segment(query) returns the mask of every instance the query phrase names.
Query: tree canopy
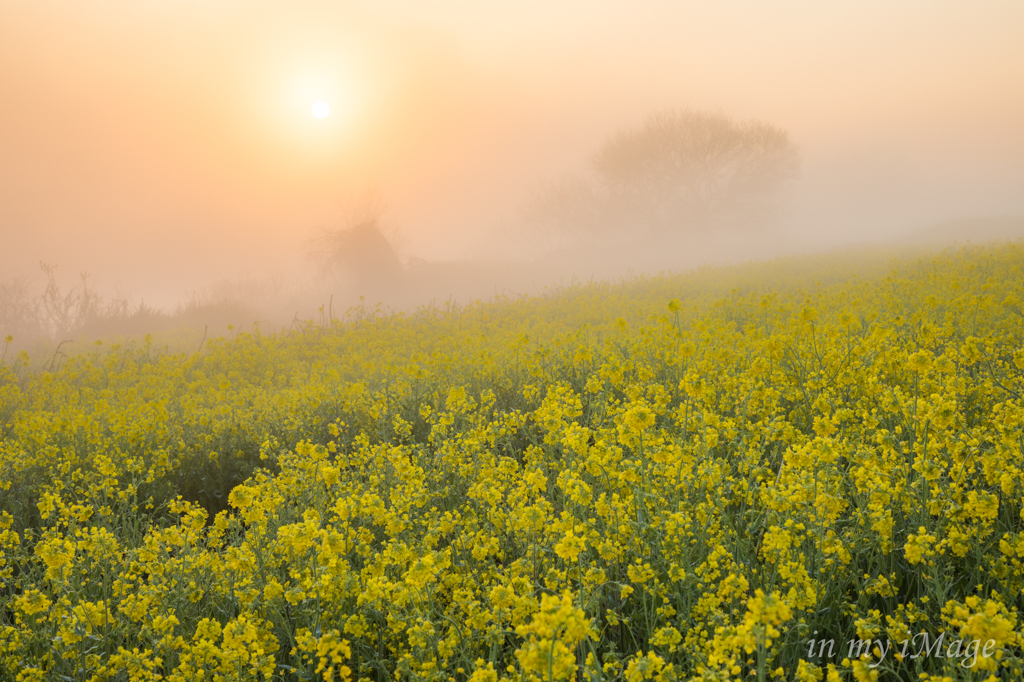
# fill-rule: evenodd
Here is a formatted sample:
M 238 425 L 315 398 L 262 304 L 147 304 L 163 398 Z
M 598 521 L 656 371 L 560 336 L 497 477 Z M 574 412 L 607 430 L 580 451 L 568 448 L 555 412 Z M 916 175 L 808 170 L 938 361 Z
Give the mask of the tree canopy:
M 536 192 L 527 206 L 527 218 L 570 239 L 587 236 L 628 234 L 654 236 L 720 229 L 750 229 L 764 224 L 776 214 L 784 186 L 798 174 L 798 153 L 785 130 L 761 122 L 737 122 L 721 114 L 679 110 L 650 116 L 641 126 L 612 134 L 590 159 L 591 175 L 570 177 L 547 185 Z

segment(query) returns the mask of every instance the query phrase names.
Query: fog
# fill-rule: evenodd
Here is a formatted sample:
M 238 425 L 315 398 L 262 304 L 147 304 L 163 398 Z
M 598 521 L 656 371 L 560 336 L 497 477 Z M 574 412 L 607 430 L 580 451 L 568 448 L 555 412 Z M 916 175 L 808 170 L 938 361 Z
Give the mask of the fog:
M 790 3 L 432 2 L 186 2 L 109 0 L 84 4 L 7 1 L 0 10 L 0 280 L 41 290 L 47 281 L 38 263 L 53 264 L 65 289 L 84 271 L 97 291 L 169 310 L 195 296 L 249 295 L 264 302 L 272 289 L 288 308 L 307 287 L 307 302 L 360 294 L 351 277 L 321 278 L 309 254 L 319 235 L 350 227 L 369 196 L 378 197 L 377 225 L 395 248 L 402 272 L 420 273 L 404 290 L 378 284 L 362 292 L 401 306 L 490 295 L 534 293 L 547 284 L 834 248 L 846 245 L 934 236 L 948 239 L 1017 234 L 1024 198 L 1024 4 L 1006 2 Z M 592 176 L 594 154 L 615 133 L 638 128 L 653 114 L 685 110 L 766 124 L 784 131 L 799 154 L 799 173 L 780 190 L 772 221 L 754 229 L 656 236 L 619 245 L 581 240 L 554 248 L 524 222 L 524 207 L 544 184 Z M 309 106 L 319 99 L 331 104 L 330 117 L 314 119 Z

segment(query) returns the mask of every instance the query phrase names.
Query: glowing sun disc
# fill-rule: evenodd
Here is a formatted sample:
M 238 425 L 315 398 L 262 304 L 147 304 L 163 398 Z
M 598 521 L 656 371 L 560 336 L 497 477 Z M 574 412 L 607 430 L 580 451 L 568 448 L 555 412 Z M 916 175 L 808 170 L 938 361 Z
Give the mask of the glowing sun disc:
M 311 110 L 314 117 L 322 119 L 328 116 L 330 112 L 330 107 L 325 101 L 317 101 L 312 106 Z

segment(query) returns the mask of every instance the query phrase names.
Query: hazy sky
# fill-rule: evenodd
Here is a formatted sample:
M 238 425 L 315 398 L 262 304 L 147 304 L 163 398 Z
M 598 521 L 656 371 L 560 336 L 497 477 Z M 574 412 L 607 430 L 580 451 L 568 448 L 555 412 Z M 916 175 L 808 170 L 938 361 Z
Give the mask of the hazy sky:
M 684 106 L 773 123 L 789 131 L 802 153 L 802 170 L 787 221 L 817 243 L 886 236 L 947 218 L 1024 212 L 1024 2 L 701 2 L 230 2 L 167 0 L 67 2 L 0 0 L 0 277 L 34 272 L 41 259 L 69 274 L 87 269 L 105 287 L 119 286 L 159 301 L 224 277 L 297 267 L 307 235 L 340 219 L 345 198 L 375 187 L 390 203 L 386 222 L 405 236 L 404 251 L 429 259 L 485 254 L 493 232 L 514 221 L 523 198 L 537 182 L 584 170 L 587 157 L 610 132 L 640 123 L 648 113 Z M 333 108 L 326 120 L 314 119 L 309 106 L 322 98 Z

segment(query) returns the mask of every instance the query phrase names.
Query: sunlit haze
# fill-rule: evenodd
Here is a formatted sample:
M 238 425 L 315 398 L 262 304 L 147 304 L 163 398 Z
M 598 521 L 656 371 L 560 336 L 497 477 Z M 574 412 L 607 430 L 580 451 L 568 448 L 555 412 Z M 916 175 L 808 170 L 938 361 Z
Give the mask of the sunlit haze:
M 329 104 L 321 100 L 314 102 L 311 108 L 311 111 L 314 117 L 321 119 L 326 118 L 330 113 L 330 108 Z
M 134 2 L 111 0 L 99 3 L 9 2 L 3 5 L 0 40 L 0 275 L 40 281 L 39 261 L 56 265 L 64 278 L 87 270 L 101 291 L 125 291 L 161 306 L 172 306 L 195 290 L 235 278 L 306 276 L 310 240 L 326 229 L 343 227 L 360 196 L 379 196 L 381 230 L 392 239 L 403 262 L 529 260 L 518 239 L 524 204 L 538 186 L 590 171 L 589 160 L 609 135 L 641 125 L 651 114 L 687 109 L 769 124 L 786 132 L 799 153 L 799 172 L 788 191 L 775 228 L 781 250 L 816 249 L 899 237 L 946 221 L 1024 214 L 1024 4 L 1011 2 L 787 3 L 596 2 Z

